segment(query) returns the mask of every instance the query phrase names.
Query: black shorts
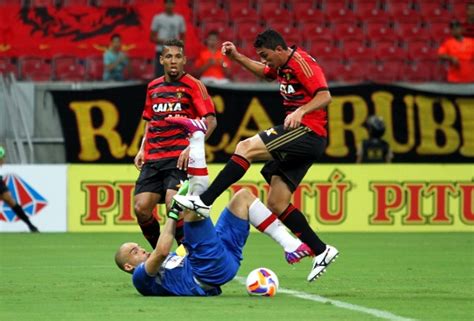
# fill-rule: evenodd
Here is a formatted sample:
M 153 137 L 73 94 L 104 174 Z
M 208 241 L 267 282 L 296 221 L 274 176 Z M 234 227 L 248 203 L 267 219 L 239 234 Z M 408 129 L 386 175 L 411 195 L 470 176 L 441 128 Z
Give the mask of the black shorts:
M 136 182 L 134 195 L 135 195 L 145 192 L 155 193 L 161 195 L 159 203 L 165 203 L 165 197 L 167 189 L 178 190 L 181 182 L 187 180 L 187 172 L 176 168 L 169 168 L 161 169 L 158 163 L 150 162 L 152 163 L 145 163 L 142 168 L 139 176 Z
M 3 180 L 3 178 L 0 174 L 0 195 L 5 193 L 9 191 L 8 187 L 6 185 Z
M 269 152 L 273 157 L 273 160 L 267 161 L 261 171 L 261 173 L 269 184 L 273 175 L 281 176 L 292 192 L 294 192 L 304 177 L 311 166 L 324 152 L 326 147 L 327 141 L 326 137 L 320 136 L 305 126 L 292 130 L 285 130 L 282 124 L 280 125 L 259 133 L 259 135 L 263 141 Z

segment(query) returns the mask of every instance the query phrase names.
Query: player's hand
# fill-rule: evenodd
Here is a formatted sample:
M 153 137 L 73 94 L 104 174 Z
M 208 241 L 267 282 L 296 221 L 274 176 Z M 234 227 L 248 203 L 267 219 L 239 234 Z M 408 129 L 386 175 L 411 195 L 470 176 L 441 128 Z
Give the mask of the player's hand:
M 189 159 L 190 146 L 187 147 L 187 148 L 182 151 L 178 159 L 177 166 L 178 169 L 183 170 L 187 170 Z
M 303 111 L 298 108 L 292 113 L 286 116 L 284 123 L 284 128 L 288 130 L 292 130 L 297 128 L 301 125 L 301 121 L 303 117 L 304 114 Z
M 135 157 L 134 160 L 135 167 L 140 171 L 141 170 L 144 163 L 144 152 L 141 148 Z
M 235 45 L 232 42 L 228 41 L 227 41 L 222 44 L 222 46 L 221 51 L 223 55 L 227 56 L 232 59 L 234 59 L 238 53 L 238 52 Z
M 459 67 L 459 62 L 458 58 L 455 57 L 451 57 L 451 64 L 455 67 Z

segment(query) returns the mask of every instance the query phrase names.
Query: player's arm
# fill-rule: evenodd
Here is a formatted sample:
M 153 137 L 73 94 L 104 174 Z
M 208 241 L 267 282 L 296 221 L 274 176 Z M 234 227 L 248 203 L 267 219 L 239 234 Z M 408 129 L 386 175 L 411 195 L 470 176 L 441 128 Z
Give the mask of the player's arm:
M 144 132 L 140 148 L 137 154 L 134 159 L 134 163 L 137 169 L 140 170 L 145 162 L 144 155 L 145 157 L 145 149 L 146 139 L 146 135 L 148 131 L 149 122 L 147 121 L 145 124 Z
M 333 100 L 328 89 L 317 92 L 316 94 L 309 102 L 296 109 L 295 111 L 286 117 L 284 123 L 284 127 L 288 129 L 294 129 L 300 126 L 301 121 L 304 115 L 311 112 L 316 110 L 327 106 Z
M 210 137 L 217 126 L 217 118 L 214 116 L 216 115 L 207 115 L 205 117 L 207 124 L 208 128 L 205 137 L 206 140 Z
M 176 226 L 177 221 L 173 219 L 168 219 L 164 227 L 164 229 L 161 233 L 158 240 L 155 250 L 151 253 L 149 258 L 145 262 L 145 269 L 148 275 L 152 276 L 157 275 L 161 265 L 169 254 L 173 245 Z
M 222 44 L 222 50 L 221 48 L 222 53 L 228 57 L 232 60 L 238 63 L 258 77 L 261 78 L 266 78 L 264 72 L 265 64 L 251 59 L 237 51 L 236 46 L 231 42 L 227 41 Z

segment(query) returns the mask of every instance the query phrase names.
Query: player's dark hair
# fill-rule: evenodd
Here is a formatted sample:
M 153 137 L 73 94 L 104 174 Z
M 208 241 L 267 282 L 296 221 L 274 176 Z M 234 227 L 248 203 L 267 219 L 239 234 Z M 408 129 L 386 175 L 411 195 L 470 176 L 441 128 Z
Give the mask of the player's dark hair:
M 382 137 L 385 132 L 385 124 L 382 118 L 379 117 L 375 115 L 371 115 L 368 119 L 367 118 L 366 125 L 369 131 L 370 137 L 374 138 L 378 138 Z
M 263 32 L 257 35 L 257 36 L 254 42 L 254 47 L 257 48 L 265 48 L 273 50 L 275 50 L 277 46 L 281 46 L 284 50 L 288 49 L 288 47 L 285 41 L 281 35 L 277 31 L 270 29 L 268 29 Z
M 208 37 L 212 35 L 219 36 L 219 31 L 215 29 L 210 30 L 207 34 L 207 38 Z
M 163 46 L 168 47 L 178 47 L 184 50 L 184 45 L 183 41 L 176 39 L 169 39 L 171 40 L 167 40 L 163 45 Z
M 118 38 L 120 41 L 121 37 L 120 34 L 116 33 L 115 33 L 111 35 L 110 40 L 115 40 L 113 39 Z
M 456 28 L 461 27 L 461 23 L 457 20 L 452 20 L 450 23 L 450 28 L 452 29 Z

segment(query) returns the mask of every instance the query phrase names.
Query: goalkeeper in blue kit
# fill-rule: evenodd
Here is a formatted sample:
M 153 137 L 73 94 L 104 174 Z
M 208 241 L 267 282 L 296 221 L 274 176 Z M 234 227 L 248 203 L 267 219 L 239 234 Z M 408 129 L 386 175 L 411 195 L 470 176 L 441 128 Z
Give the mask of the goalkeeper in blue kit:
M 181 210 L 176 204 L 168 213 L 168 219 L 159 238 L 155 249 L 150 253 L 135 243 L 128 242 L 121 245 L 115 256 L 115 261 L 119 268 L 126 272 L 131 273 L 133 284 L 140 294 L 147 296 L 211 296 L 220 294 L 222 285 L 232 280 L 237 274 L 242 258 L 242 251 L 248 237 L 250 224 L 271 237 L 284 248 L 286 261 L 291 264 L 299 262 L 303 258 L 312 254 L 308 247 L 298 239 L 289 234 L 280 221 L 252 194 L 243 188 L 234 195 L 228 205 L 222 212 L 215 226 L 209 218 L 204 218 L 191 211 L 184 211 L 184 238 L 183 245 L 187 253 L 170 252 L 173 245 L 175 227 Z M 183 183 L 178 193 L 182 194 L 198 195 L 207 189 L 208 181 L 207 167 L 205 159 L 204 136 L 206 125 L 205 120 L 194 120 L 186 118 L 175 117 L 166 119 L 170 124 L 184 127 L 190 135 L 190 152 L 188 170 L 189 181 Z

